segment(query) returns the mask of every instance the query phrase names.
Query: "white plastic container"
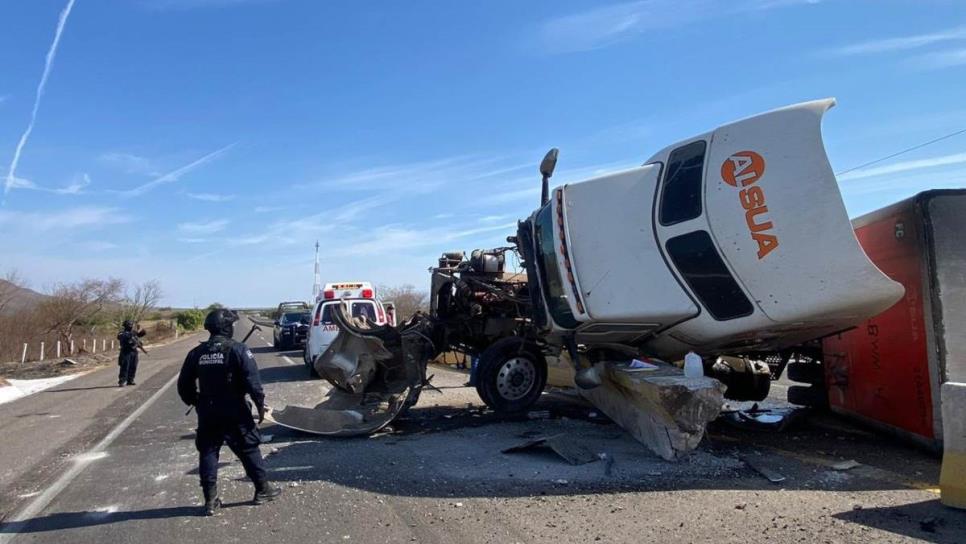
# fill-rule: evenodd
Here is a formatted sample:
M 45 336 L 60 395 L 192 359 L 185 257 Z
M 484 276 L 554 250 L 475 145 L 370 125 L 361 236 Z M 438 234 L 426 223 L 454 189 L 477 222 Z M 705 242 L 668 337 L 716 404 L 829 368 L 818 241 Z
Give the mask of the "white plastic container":
M 684 373 L 686 378 L 696 378 L 703 377 L 704 375 L 702 359 L 699 355 L 692 351 L 689 351 L 684 358 Z

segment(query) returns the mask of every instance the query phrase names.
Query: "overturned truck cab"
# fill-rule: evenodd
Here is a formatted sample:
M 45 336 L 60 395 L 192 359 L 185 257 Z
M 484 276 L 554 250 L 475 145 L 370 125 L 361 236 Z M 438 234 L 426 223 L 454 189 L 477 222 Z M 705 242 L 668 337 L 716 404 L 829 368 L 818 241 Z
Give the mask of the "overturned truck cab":
M 386 327 L 363 330 L 346 321 L 346 334 L 372 340 L 326 359 L 334 365 L 354 349 L 367 351 L 365 388 L 385 388 L 377 378 L 386 361 L 415 367 L 406 376 L 425 376 L 425 364 L 439 352 L 457 350 L 479 358 L 475 385 L 483 401 L 498 412 L 518 412 L 537 401 L 546 383 L 548 358 L 567 358 L 575 367 L 577 385 L 597 392 L 587 396 L 617 421 L 641 421 L 640 413 L 613 414 L 626 404 L 641 413 L 654 409 L 653 403 L 635 404 L 633 388 L 621 387 L 614 368 L 636 358 L 676 361 L 692 350 L 703 357 L 707 374 L 720 378 L 731 398 L 761 399 L 782 364 L 764 365 L 766 359 L 786 360 L 810 341 L 845 330 L 891 306 L 904 295 L 902 286 L 888 278 L 869 260 L 857 242 L 821 139 L 821 119 L 835 101 L 829 99 L 793 105 L 729 124 L 661 150 L 639 167 L 549 189 L 557 154 L 554 149 L 541 164 L 544 184 L 540 207 L 520 224 L 508 247 L 474 251 L 468 260 L 462 252 L 444 254 L 433 272 L 430 315 L 418 315 L 397 329 Z M 700 404 L 687 408 L 701 417 L 683 424 L 692 427 L 686 447 L 693 447 L 707 420 L 720 410 L 720 388 L 714 384 L 690 382 L 674 397 L 678 407 L 691 387 Z M 680 370 L 661 368 L 671 381 L 637 380 L 635 387 L 653 388 L 658 400 Z M 358 387 L 351 379 L 318 370 L 340 389 Z M 517 252 L 524 271 L 506 272 L 505 253 Z M 615 393 L 602 399 L 598 386 Z

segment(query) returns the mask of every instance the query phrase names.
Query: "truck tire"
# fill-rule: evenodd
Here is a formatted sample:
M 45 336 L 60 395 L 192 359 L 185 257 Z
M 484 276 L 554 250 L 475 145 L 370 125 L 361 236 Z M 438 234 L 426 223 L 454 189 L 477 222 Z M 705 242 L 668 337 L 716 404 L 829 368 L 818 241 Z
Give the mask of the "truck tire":
M 791 362 L 786 366 L 787 378 L 792 381 L 813 385 L 824 385 L 824 374 L 822 364 L 815 362 Z
M 480 397 L 487 406 L 499 413 L 514 413 L 526 410 L 538 400 L 546 384 L 548 371 L 545 359 L 534 346 L 526 344 L 524 339 L 517 337 L 508 337 L 499 340 L 480 353 L 477 369 L 477 391 Z
M 727 384 L 727 389 L 725 393 L 725 397 L 732 400 L 743 401 L 761 401 L 767 398 L 770 391 L 771 381 L 770 376 L 762 374 L 756 374 L 749 372 L 745 372 L 734 376 L 733 380 Z
M 824 386 L 816 386 L 791 386 L 788 388 L 787 397 L 789 403 L 804 406 L 820 409 L 828 408 L 828 396 Z

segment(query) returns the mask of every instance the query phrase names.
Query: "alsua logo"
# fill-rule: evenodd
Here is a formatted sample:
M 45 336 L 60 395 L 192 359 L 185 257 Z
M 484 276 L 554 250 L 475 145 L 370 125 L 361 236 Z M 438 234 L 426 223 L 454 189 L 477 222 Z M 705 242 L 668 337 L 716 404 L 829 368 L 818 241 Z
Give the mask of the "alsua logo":
M 761 155 L 753 151 L 740 151 L 730 156 L 721 164 L 721 174 L 723 181 L 730 185 L 741 189 L 739 193 L 739 200 L 745 211 L 745 217 L 751 236 L 758 244 L 757 256 L 760 260 L 779 246 L 778 238 L 773 233 L 773 224 L 767 217 L 768 209 L 764 190 L 755 184 L 763 176 L 765 169 L 765 161 Z

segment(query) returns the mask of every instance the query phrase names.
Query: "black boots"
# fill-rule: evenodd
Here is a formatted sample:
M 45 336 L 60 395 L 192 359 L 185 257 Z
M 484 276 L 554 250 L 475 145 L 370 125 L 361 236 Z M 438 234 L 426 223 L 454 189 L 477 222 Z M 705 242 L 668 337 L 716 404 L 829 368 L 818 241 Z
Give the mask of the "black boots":
M 255 492 L 253 500 L 254 505 L 258 505 L 275 500 L 282 492 L 280 488 L 273 486 L 266 481 L 255 483 Z
M 203 487 L 203 492 L 205 501 L 204 508 L 204 516 L 213 516 L 222 505 L 222 501 L 218 495 L 217 484 L 209 486 Z

